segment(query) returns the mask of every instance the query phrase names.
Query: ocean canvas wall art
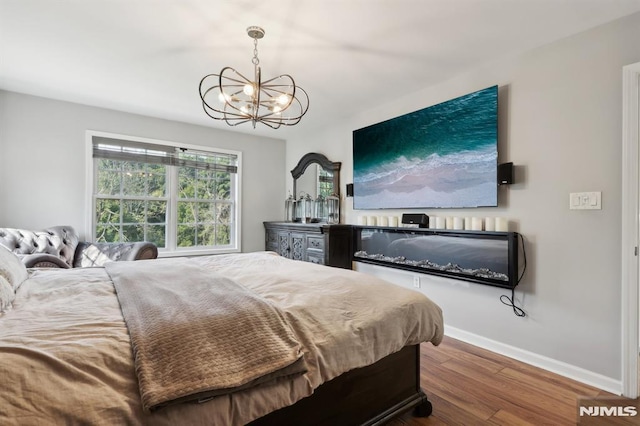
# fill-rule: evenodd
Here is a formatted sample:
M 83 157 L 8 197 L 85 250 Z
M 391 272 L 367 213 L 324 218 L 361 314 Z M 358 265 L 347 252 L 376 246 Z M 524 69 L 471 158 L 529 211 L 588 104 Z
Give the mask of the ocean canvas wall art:
M 494 86 L 354 131 L 353 138 L 354 209 L 413 208 L 453 208 L 497 206 L 497 124 L 498 86 Z

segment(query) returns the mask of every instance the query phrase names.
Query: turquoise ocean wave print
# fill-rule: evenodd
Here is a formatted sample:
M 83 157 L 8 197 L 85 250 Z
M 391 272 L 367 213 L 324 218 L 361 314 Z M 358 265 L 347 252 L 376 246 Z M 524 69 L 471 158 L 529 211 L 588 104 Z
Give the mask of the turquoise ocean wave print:
M 354 209 L 405 208 L 450 208 L 492 206 L 497 206 L 497 86 L 488 88 L 380 123 L 354 131 L 353 135 Z

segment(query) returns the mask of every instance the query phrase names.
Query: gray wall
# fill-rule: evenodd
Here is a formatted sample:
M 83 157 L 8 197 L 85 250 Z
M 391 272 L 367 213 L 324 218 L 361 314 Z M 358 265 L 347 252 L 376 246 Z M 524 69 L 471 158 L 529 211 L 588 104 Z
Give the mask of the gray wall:
M 283 194 L 285 190 L 285 178 L 281 172 L 285 167 L 285 141 L 231 132 L 82 105 L 8 92 L 0 90 L 0 226 L 33 229 L 64 224 L 73 226 L 83 235 L 88 234 L 86 227 L 86 198 L 85 178 L 86 130 L 92 130 L 206 146 L 237 150 L 243 153 L 241 238 L 242 252 L 264 250 L 264 232 L 262 221 L 282 219 L 283 211 Z
M 516 184 L 499 191 L 499 207 L 468 210 L 424 211 L 431 215 L 474 216 L 506 216 L 513 222 L 513 228 L 525 236 L 528 267 L 525 277 L 517 289 L 516 298 L 529 315 L 522 320 L 498 299 L 506 291 L 481 285 L 423 275 L 421 290 L 443 308 L 447 326 L 489 346 L 508 348 L 526 358 L 548 364 L 584 380 L 597 382 L 602 386 L 616 387 L 621 379 L 621 114 L 622 66 L 640 61 L 640 13 L 628 17 L 523 54 L 480 66 L 437 86 L 423 89 L 409 96 L 390 101 L 375 109 L 369 109 L 328 129 L 318 129 L 302 138 L 287 141 L 287 170 L 291 169 L 305 152 L 317 151 L 342 164 L 342 194 L 346 183 L 352 182 L 351 132 L 356 129 L 493 85 L 499 84 L 499 161 L 517 164 Z M 569 192 L 602 191 L 603 210 L 587 211 L 569 210 Z M 412 287 L 411 275 L 386 268 L 365 268 L 368 272 L 381 275 L 401 285 Z M 344 222 L 356 224 L 358 215 L 378 213 L 352 210 L 351 198 L 344 201 Z

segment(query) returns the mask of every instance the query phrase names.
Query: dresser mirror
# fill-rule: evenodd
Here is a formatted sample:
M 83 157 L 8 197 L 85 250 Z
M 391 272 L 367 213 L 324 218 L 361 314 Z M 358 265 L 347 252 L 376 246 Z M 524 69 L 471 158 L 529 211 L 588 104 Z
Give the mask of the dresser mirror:
M 324 197 L 335 195 L 339 197 L 340 185 L 339 170 L 340 172 L 341 162 L 331 162 L 327 157 L 322 154 L 316 153 L 308 153 L 303 156 L 295 167 L 291 172 L 293 179 L 293 194 L 297 199 L 302 192 L 315 200 L 320 194 Z
M 291 172 L 293 177 L 293 191 L 294 197 L 285 201 L 285 221 L 290 221 L 306 223 L 312 223 L 325 222 L 331 224 L 340 223 L 340 200 L 339 193 L 340 189 L 339 174 L 341 163 L 328 160 L 324 155 L 316 153 L 308 153 L 302 157 L 296 166 Z

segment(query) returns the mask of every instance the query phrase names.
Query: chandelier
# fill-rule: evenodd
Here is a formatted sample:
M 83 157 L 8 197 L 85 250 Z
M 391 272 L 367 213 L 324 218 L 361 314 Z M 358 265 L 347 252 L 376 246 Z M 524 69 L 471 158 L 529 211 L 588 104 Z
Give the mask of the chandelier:
M 255 129 L 257 123 L 261 123 L 275 129 L 283 125 L 291 126 L 297 124 L 307 111 L 309 106 L 309 99 L 307 93 L 300 87 L 296 86 L 295 82 L 290 75 L 284 74 L 262 82 L 257 47 L 258 40 L 264 37 L 265 32 L 262 28 L 255 26 L 247 27 L 247 34 L 254 40 L 254 49 L 252 62 L 254 66 L 254 79 L 250 80 L 231 67 L 224 67 L 219 74 L 209 74 L 202 78 L 199 87 L 200 95 L 205 113 L 215 120 L 224 120 L 230 127 L 250 121 Z

